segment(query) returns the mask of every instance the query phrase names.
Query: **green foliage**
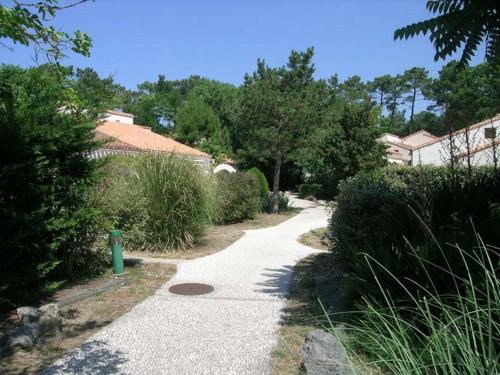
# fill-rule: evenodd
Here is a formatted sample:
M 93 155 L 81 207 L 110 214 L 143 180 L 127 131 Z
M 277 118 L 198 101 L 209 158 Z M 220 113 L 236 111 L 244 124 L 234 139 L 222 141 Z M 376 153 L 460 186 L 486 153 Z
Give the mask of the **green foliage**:
M 196 145 L 203 139 L 207 139 L 218 130 L 220 130 L 220 121 L 212 109 L 200 99 L 196 97 L 193 97 L 179 107 L 175 122 L 175 130 L 176 138 L 182 142 L 192 145 Z
M 217 162 L 221 162 L 231 153 L 230 136 L 229 132 L 226 128 L 222 128 L 219 119 L 211 107 L 198 97 L 192 96 L 178 108 L 175 123 L 175 137 L 180 141 L 192 145 L 198 145 L 204 151 L 212 155 Z
M 259 181 L 254 174 L 243 172 L 229 173 L 224 170 L 216 174 L 217 186 L 218 216 L 217 222 L 224 224 L 241 222 L 245 220 L 255 218 L 256 214 L 261 211 L 261 201 Z
M 465 169 L 457 171 L 454 178 L 448 168 L 411 168 L 391 167 L 381 170 L 360 174 L 342 183 L 337 198 L 337 206 L 332 215 L 330 226 L 331 250 L 350 275 L 349 282 L 353 283 L 353 289 L 358 295 L 382 298 L 377 287 L 377 281 L 384 290 L 389 290 L 394 301 L 403 296 L 404 292 L 391 276 L 376 269 L 378 280 L 374 279 L 372 268 L 366 261 L 367 257 L 378 262 L 400 281 L 409 278 L 426 287 L 431 287 L 422 272 L 415 264 L 415 254 L 429 262 L 444 267 L 448 261 L 456 275 L 464 277 L 479 271 L 473 268 L 468 270 L 462 268 L 461 259 L 454 254 L 443 253 L 436 245 L 455 244 L 471 249 L 475 238 L 474 227 L 490 245 L 496 246 L 500 245 L 499 218 L 493 214 L 494 203 L 500 202 L 500 176 L 489 168 L 475 168 L 470 178 Z M 445 272 L 433 285 L 440 293 L 446 293 L 454 283 Z M 416 296 L 420 293 L 419 288 L 408 286 Z
M 310 197 L 319 198 L 323 197 L 325 194 L 324 189 L 322 184 L 316 183 L 304 183 L 299 186 L 298 193 L 299 197 L 302 198 Z
M 444 120 L 446 124 L 445 130 L 457 130 L 494 116 L 500 111 L 500 65 L 488 64 L 480 64 L 474 67 L 465 67 L 462 69 L 458 69 L 458 63 L 452 62 L 444 66 L 439 73 L 439 78 L 433 81 L 429 91 L 429 96 L 435 103 L 434 107 L 440 110 L 444 115 Z
M 428 11 L 438 15 L 433 18 L 406 26 L 395 31 L 394 39 L 405 39 L 412 38 L 420 34 L 430 33 L 430 39 L 435 48 L 434 61 L 443 60 L 452 55 L 458 50 L 463 50 L 460 62 L 462 66 L 470 62 L 480 45 L 486 44 L 486 52 L 485 56 L 487 60 L 498 63 L 500 58 L 500 22 L 498 16 L 500 9 L 499 1 L 491 0 L 478 1 L 464 0 L 428 0 L 426 6 Z
M 358 358 L 361 352 L 365 363 L 381 368 L 383 372 L 399 375 L 414 374 L 418 375 L 439 374 L 499 374 L 500 323 L 499 319 L 500 303 L 500 281 L 498 277 L 498 248 L 487 247 L 478 235 L 477 245 L 467 251 L 455 246 L 446 246 L 443 251 L 456 253 L 460 263 L 460 269 L 478 269 L 478 272 L 465 278 L 456 273 L 452 262 L 441 264 L 427 263 L 428 259 L 417 254 L 414 258 L 415 266 L 425 274 L 428 285 L 433 285 L 443 273 L 450 275 L 456 285 L 465 284 L 465 291 L 451 285 L 452 292 L 444 294 L 413 279 L 401 279 L 396 275 L 381 269 L 376 259 L 366 259 L 374 268 L 374 278 L 385 274 L 393 278 L 393 282 L 414 289 L 416 283 L 420 288 L 421 296 L 408 292 L 403 305 L 395 304 L 393 296 L 385 290 L 383 284 L 378 286 L 385 299 L 379 304 L 364 300 L 355 319 L 347 328 L 349 335 L 340 338 L 352 363 L 359 363 Z
M 10 66 L 3 66 L 0 71 L 0 206 L 0 299 L 18 301 L 56 276 L 71 277 L 80 272 L 99 269 L 100 265 L 93 261 L 95 253 L 93 246 L 98 225 L 96 219 L 98 212 L 89 202 L 92 191 L 97 182 L 96 163 L 86 155 L 96 147 L 93 138 L 95 120 L 84 112 L 74 91 L 68 88 L 68 70 L 57 66 L 42 66 L 26 70 Z
M 253 167 L 246 171 L 251 174 L 255 175 L 258 180 L 260 188 L 261 194 L 264 195 L 268 193 L 269 191 L 269 187 L 268 182 L 264 174 L 256 167 Z
M 118 228 L 123 230 L 125 247 L 131 250 L 142 250 L 163 252 L 171 250 L 188 248 L 197 242 L 204 233 L 204 229 L 215 220 L 215 205 L 212 181 L 209 176 L 203 176 L 202 171 L 189 161 L 173 155 L 156 155 L 137 158 L 129 157 L 112 158 L 105 172 L 107 176 L 99 190 L 101 210 L 107 213 L 105 218 L 109 229 Z
M 289 209 L 289 199 L 287 194 L 283 192 L 279 192 L 278 197 L 278 207 L 280 212 L 285 211 Z M 272 211 L 273 198 L 271 192 L 268 192 L 265 196 L 263 201 L 263 205 L 262 206 L 263 212 L 271 213 Z
M 309 174 L 308 183 L 320 183 L 323 188 L 325 198 L 332 199 L 336 191 L 337 184 L 342 180 L 364 170 L 368 170 L 385 165 L 385 146 L 378 141 L 379 132 L 375 125 L 375 121 L 377 113 L 369 104 L 359 104 L 355 103 L 343 106 L 321 126 L 311 133 L 308 146 L 298 151 L 297 163 L 302 166 L 305 172 Z
M 231 153 L 230 138 L 230 134 L 227 128 L 219 128 L 212 133 L 208 139 L 202 139 L 198 147 L 203 151 L 207 153 L 214 159 L 216 164 L 224 163 Z
M 256 177 L 259 184 L 261 200 L 262 204 L 262 209 L 264 212 L 268 211 L 269 207 L 267 207 L 267 206 L 269 199 L 269 187 L 268 182 L 264 174 L 256 167 L 253 167 L 249 169 L 248 168 L 247 173 L 253 174 Z
M 111 76 L 104 78 L 100 78 L 97 72 L 91 68 L 85 68 L 83 69 L 77 68 L 73 75 L 72 87 L 76 91 L 78 96 L 81 101 L 83 106 L 87 111 L 91 111 L 95 116 L 99 116 L 106 110 L 116 108 L 120 106 L 120 95 L 126 90 L 121 86 L 116 84 Z
M 88 0 L 78 1 L 64 5 L 59 5 L 59 0 L 44 0 L 31 3 L 24 3 L 14 0 L 11 8 L 0 4 L 0 39 L 10 39 L 14 44 L 18 43 L 27 46 L 34 45 L 49 58 L 53 58 L 57 60 L 64 57 L 64 50 L 69 47 L 75 52 L 84 56 L 89 56 L 92 45 L 92 40 L 87 34 L 77 30 L 71 35 L 66 32 L 57 30 L 54 26 L 48 24 L 48 22 L 55 18 L 58 12 L 62 10 L 79 4 Z M 5 47 L 3 43 L 0 42 L 0 46 Z
M 428 88 L 431 82 L 429 78 L 429 72 L 423 68 L 414 67 L 405 71 L 403 76 L 406 82 L 407 88 L 408 86 L 409 93 L 404 99 L 410 106 L 409 131 L 412 134 L 414 130 L 414 126 L 415 106 L 416 102 L 419 98 Z
M 251 75 L 246 75 L 242 90 L 240 106 L 239 129 L 243 147 L 239 150 L 239 159 L 252 160 L 254 165 L 259 161 L 265 160 L 274 165 L 273 192 L 277 194 L 279 188 L 281 165 L 286 161 L 292 159 L 292 154 L 304 141 L 309 131 L 318 121 L 324 112 L 320 107 L 326 104 L 322 96 L 326 89 L 324 82 L 314 83 L 313 75 L 315 68 L 312 63 L 313 49 L 309 48 L 304 52 L 292 51 L 287 66 L 272 68 L 266 65 L 264 61 L 258 59 L 257 70 Z M 278 211 L 278 202 L 276 201 L 273 208 L 273 212 Z

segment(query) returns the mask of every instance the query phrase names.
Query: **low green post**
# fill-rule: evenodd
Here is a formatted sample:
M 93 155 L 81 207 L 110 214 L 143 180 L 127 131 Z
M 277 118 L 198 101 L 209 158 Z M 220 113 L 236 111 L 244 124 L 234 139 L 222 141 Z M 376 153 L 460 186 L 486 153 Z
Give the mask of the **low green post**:
M 122 238 L 120 230 L 113 230 L 110 234 L 110 240 L 112 252 L 112 257 L 113 269 L 115 274 L 122 274 L 124 271 L 124 265 L 122 251 Z

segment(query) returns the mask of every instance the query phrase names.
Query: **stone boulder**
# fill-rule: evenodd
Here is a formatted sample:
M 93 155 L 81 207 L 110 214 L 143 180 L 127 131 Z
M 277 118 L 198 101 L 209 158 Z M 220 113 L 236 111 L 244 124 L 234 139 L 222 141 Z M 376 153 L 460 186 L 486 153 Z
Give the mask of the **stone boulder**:
M 62 323 L 61 319 L 59 315 L 59 308 L 57 304 L 53 303 L 52 304 L 48 304 L 41 307 L 38 310 L 40 316 L 38 321 L 39 329 L 39 340 L 43 342 L 49 338 L 59 336 L 62 330 Z
M 352 370 L 346 363 L 344 354 L 340 344 L 335 336 L 327 332 L 318 330 L 308 333 L 303 347 L 301 353 L 304 359 L 303 368 L 306 375 L 354 375 L 359 373 Z
M 28 306 L 23 306 L 25 307 L 21 307 L 17 308 L 16 312 L 19 319 L 22 323 L 30 323 L 38 320 L 40 313 L 38 309 L 34 307 Z
M 26 323 L 16 328 L 9 333 L 0 349 L 2 355 L 14 352 L 20 349 L 31 350 L 35 344 L 38 336 L 38 323 Z
M 17 309 L 17 315 L 22 324 L 11 331 L 4 337 L 0 339 L 0 355 L 11 353 L 20 349 L 30 350 L 39 342 L 44 342 L 51 338 L 59 336 L 62 331 L 62 322 L 59 313 L 59 308 L 57 304 L 53 303 L 37 308 L 26 306 Z

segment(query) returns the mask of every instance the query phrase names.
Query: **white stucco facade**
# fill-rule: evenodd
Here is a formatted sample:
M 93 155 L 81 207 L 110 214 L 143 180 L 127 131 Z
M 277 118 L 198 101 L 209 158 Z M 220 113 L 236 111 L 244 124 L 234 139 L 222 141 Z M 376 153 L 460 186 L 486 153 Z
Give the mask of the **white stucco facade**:
M 114 111 L 108 110 L 104 115 L 103 121 L 114 122 L 118 122 L 124 124 L 130 124 L 130 125 L 134 124 L 134 116 L 131 114 L 123 112 Z
M 420 131 L 403 138 L 386 132 L 380 139 L 387 147 L 387 158 L 389 162 L 398 164 L 415 166 L 420 165 L 444 165 L 449 163 L 452 155 L 457 164 L 466 164 L 469 159 L 474 166 L 491 165 L 494 159 L 494 148 L 497 155 L 500 154 L 500 113 L 494 117 L 455 132 L 450 135 L 446 135 L 442 137 L 437 137 L 425 131 Z
M 411 165 L 444 165 L 450 162 L 451 154 L 451 144 L 453 144 L 453 155 L 459 164 L 469 157 L 472 165 L 485 165 L 492 164 L 493 160 L 493 145 L 498 145 L 500 142 L 500 114 L 492 118 L 453 133 L 451 136 L 447 135 L 428 143 L 414 149 Z M 489 133 L 494 135 L 494 139 L 485 137 Z

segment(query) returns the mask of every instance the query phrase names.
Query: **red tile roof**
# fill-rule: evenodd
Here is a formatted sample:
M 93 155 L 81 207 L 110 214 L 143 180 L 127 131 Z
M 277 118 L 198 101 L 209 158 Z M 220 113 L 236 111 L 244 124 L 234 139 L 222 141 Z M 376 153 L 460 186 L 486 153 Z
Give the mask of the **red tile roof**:
M 190 156 L 205 158 L 210 158 L 210 155 L 191 147 L 187 146 L 172 139 L 153 132 L 147 128 L 141 126 L 107 121 L 96 127 L 95 138 L 97 140 L 111 139 L 102 147 L 116 150 L 165 152 Z

